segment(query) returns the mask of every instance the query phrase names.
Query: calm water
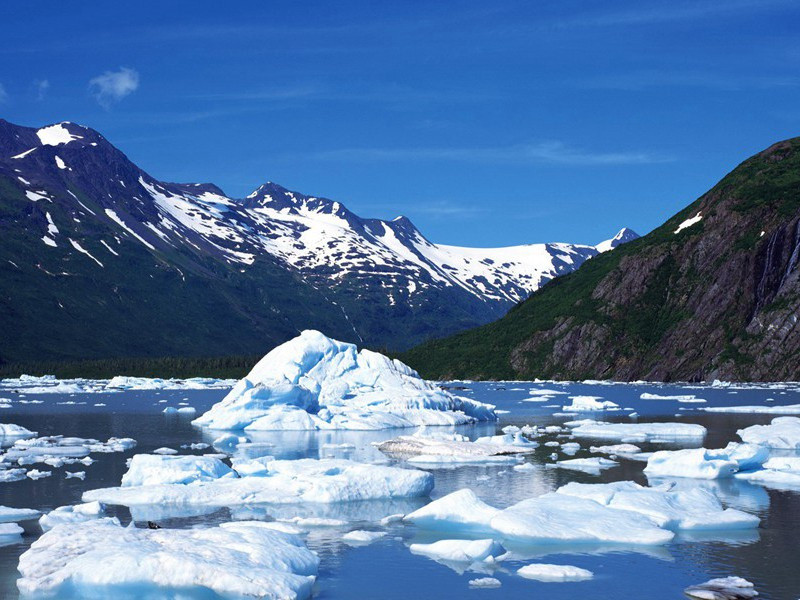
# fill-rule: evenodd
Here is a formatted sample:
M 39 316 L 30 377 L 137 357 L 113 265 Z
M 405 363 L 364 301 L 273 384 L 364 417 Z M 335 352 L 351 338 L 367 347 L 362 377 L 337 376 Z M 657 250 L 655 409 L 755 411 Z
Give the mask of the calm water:
M 681 479 L 678 486 L 702 485 L 716 491 L 725 504 L 757 514 L 763 520 L 760 529 L 745 533 L 705 532 L 700 536 L 681 536 L 669 545 L 656 548 L 584 547 L 512 547 L 519 560 L 503 562 L 499 570 L 488 573 L 502 581 L 500 589 L 470 589 L 468 580 L 486 575 L 474 572 L 463 573 L 429 559 L 411 554 L 407 545 L 419 541 L 436 541 L 409 526 L 391 525 L 387 536 L 368 546 L 353 547 L 341 542 L 342 530 L 319 529 L 308 534 L 308 544 L 322 559 L 315 599 L 370 598 L 380 599 L 487 598 L 524 597 L 617 599 L 621 598 L 680 599 L 682 588 L 714 577 L 739 575 L 755 583 L 761 598 L 794 599 L 800 597 L 800 492 L 778 491 L 737 481 L 711 482 Z M 180 445 L 214 438 L 190 426 L 188 418 L 162 415 L 163 406 L 187 402 L 201 412 L 225 395 L 225 390 L 180 391 L 20 396 L 3 391 L 14 403 L 0 415 L 2 422 L 18 423 L 43 435 L 63 435 L 106 439 L 113 436 L 136 438 L 139 446 L 126 453 L 92 455 L 98 462 L 88 467 L 78 465 L 55 469 L 49 478 L 0 484 L 0 505 L 46 510 L 80 501 L 83 490 L 119 485 L 127 457 L 163 446 L 179 449 Z M 724 446 L 740 427 L 772 420 L 770 415 L 707 414 L 694 410 L 697 405 L 639 400 L 640 393 L 693 394 L 708 400 L 708 405 L 763 404 L 771 397 L 774 405 L 800 403 L 800 394 L 796 390 L 689 388 L 673 386 L 502 383 L 458 384 L 458 393 L 495 404 L 502 412 L 499 424 L 481 425 L 460 430 L 471 437 L 490 434 L 506 424 L 559 424 L 570 418 L 555 416 L 556 408 L 544 405 L 570 403 L 564 395 L 546 403 L 523 402 L 533 387 L 563 390 L 569 394 L 597 395 L 639 412 L 639 421 L 674 421 L 702 423 L 709 429 L 705 447 Z M 531 471 L 515 471 L 506 466 L 436 469 L 434 498 L 467 486 L 492 505 L 504 506 L 554 489 L 570 481 L 600 482 L 630 479 L 644 484 L 643 463 L 626 461 L 598 476 L 544 467 L 554 449 L 542 446 L 528 460 L 543 466 Z M 189 527 L 235 519 L 311 516 L 340 517 L 355 521 L 351 528 L 379 529 L 376 521 L 385 515 L 410 511 L 428 500 L 409 500 L 336 506 L 260 507 L 191 514 L 157 506 L 132 515 L 124 508 L 109 510 L 123 521 L 155 519 L 164 527 Z M 258 434 L 247 453 L 288 458 L 337 456 L 367 461 L 384 459 L 369 443 L 399 435 L 398 431 L 381 432 Z M 572 583 L 543 583 L 522 579 L 513 573 L 528 561 L 582 566 L 596 573 L 592 581 Z M 0 596 L 16 599 L 17 558 L 41 534 L 36 522 L 29 522 L 22 542 L 0 547 Z M 86 480 L 64 479 L 64 470 L 86 470 Z M 606 419 L 630 421 L 623 413 L 609 412 Z M 353 443 L 355 450 L 331 448 L 331 444 Z M 644 444 L 644 450 L 677 446 Z M 20 404 L 19 400 L 43 400 L 42 404 Z M 584 448 L 575 457 L 590 456 Z

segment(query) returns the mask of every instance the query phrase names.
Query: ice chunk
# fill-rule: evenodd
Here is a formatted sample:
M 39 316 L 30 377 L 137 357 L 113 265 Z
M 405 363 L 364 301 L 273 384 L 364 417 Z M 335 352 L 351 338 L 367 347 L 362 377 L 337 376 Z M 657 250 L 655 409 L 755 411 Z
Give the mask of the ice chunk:
M 48 531 L 57 525 L 65 523 L 70 523 L 83 522 L 101 518 L 105 513 L 105 507 L 99 502 L 89 502 L 82 504 L 59 507 L 44 515 L 40 518 L 39 523 L 43 531 Z
M 218 527 L 199 529 L 151 529 L 124 528 L 109 519 L 89 523 L 61 525 L 44 534 L 20 558 L 18 587 L 23 594 L 44 595 L 75 594 L 89 597 L 113 597 L 121 590 L 141 589 L 142 596 L 155 587 L 181 595 L 193 590 L 225 596 L 282 599 L 309 598 L 320 560 L 295 536 L 276 531 L 265 523 L 251 522 L 224 523 Z
M 475 442 L 471 442 L 465 437 L 457 434 L 437 435 L 424 432 L 424 434 L 416 434 L 412 436 L 402 436 L 376 444 L 377 448 L 384 453 L 405 458 L 415 464 L 473 464 L 496 463 L 515 463 L 516 459 L 513 455 L 531 452 L 539 445 L 526 439 L 520 434 L 510 434 L 480 438 Z
M 780 489 L 784 489 L 795 490 L 800 489 L 800 457 L 796 456 L 789 457 L 772 457 L 763 464 L 763 468 L 758 470 L 747 472 L 737 473 L 736 478 L 753 482 Z
M 725 457 L 703 448 L 672 451 L 656 451 L 649 459 L 644 471 L 648 476 L 659 477 L 687 477 L 709 479 L 714 479 L 722 477 L 731 477 L 738 469 L 738 463 Z
M 694 530 L 747 529 L 757 527 L 759 522 L 757 517 L 735 509 L 724 509 L 716 495 L 707 490 L 697 487 L 683 491 L 672 491 L 669 486 L 652 488 L 644 487 L 630 481 L 624 481 L 605 484 L 584 484 L 572 482 L 558 489 L 556 495 L 571 496 L 590 500 L 617 510 L 635 512 L 650 518 L 658 526 L 673 530 Z
M 505 548 L 499 543 L 492 539 L 467 540 L 459 539 L 447 539 L 428 544 L 411 544 L 409 548 L 412 553 L 426 556 L 438 561 L 471 563 L 478 562 L 492 562 L 500 556 L 506 553 Z
M 184 484 L 196 481 L 210 481 L 225 477 L 235 477 L 233 470 L 217 458 L 205 456 L 170 456 L 143 454 L 138 454 L 132 457 L 129 469 L 122 478 L 122 487 L 164 484 Z
M 622 455 L 637 454 L 641 452 L 641 450 L 638 446 L 631 444 L 617 444 L 613 445 L 590 446 L 589 451 L 592 453 L 615 455 L 621 454 Z
M 794 417 L 779 417 L 772 420 L 771 425 L 754 425 L 737 431 L 737 433 L 744 442 L 761 445 L 770 448 L 781 449 L 800 450 L 800 418 Z
M 20 536 L 25 530 L 17 524 L 12 522 L 13 523 L 4 523 L 0 524 L 0 538 L 6 539 Z
M 787 415 L 800 414 L 800 404 L 776 406 L 760 406 L 756 405 L 744 406 L 726 406 L 704 407 L 698 409 L 706 412 L 725 413 L 760 414 L 782 414 Z
M 161 447 L 153 451 L 153 454 L 162 455 L 177 455 L 178 451 L 174 449 L 166 447 Z
M 470 580 L 468 583 L 469 586 L 475 588 L 492 588 L 501 587 L 502 583 L 498 579 L 491 577 L 484 577 Z
M 684 594 L 691 598 L 702 600 L 747 600 L 758 596 L 753 584 L 742 578 L 733 576 L 731 577 L 712 579 L 705 583 L 688 587 L 684 590 Z
M 403 520 L 408 523 L 412 523 L 426 529 L 474 532 L 491 531 L 491 519 L 498 514 L 499 510 L 485 503 L 470 489 L 464 488 L 433 501 L 425 506 L 405 516 Z
M 316 331 L 304 331 L 300 336 L 272 350 L 238 383 L 224 399 L 194 421 L 196 425 L 216 429 L 280 430 L 301 429 L 346 429 L 373 430 L 424 425 L 456 425 L 495 419 L 494 407 L 465 398 L 455 396 L 421 379 L 416 372 L 400 362 L 368 350 L 357 351 L 354 345 L 333 340 Z
M 304 502 L 325 503 L 394 498 L 406 498 L 427 496 L 433 488 L 433 476 L 423 471 L 359 463 L 341 459 L 267 460 L 265 476 L 228 477 L 207 481 L 194 481 L 188 484 L 170 484 L 129 486 L 86 491 L 83 495 L 84 501 L 99 500 L 108 504 L 135 506 L 158 504 L 167 505 L 236 506 L 267 503 L 284 504 Z M 207 458 L 194 456 L 189 458 Z
M 673 533 L 660 527 L 646 516 L 631 511 L 614 509 L 593 500 L 556 493 L 549 494 L 524 500 L 501 511 L 491 519 L 491 527 L 504 537 L 532 544 L 605 543 L 639 545 L 660 545 L 668 542 L 674 537 Z
M 562 460 L 556 462 L 555 465 L 547 465 L 550 466 L 556 466 L 562 468 L 576 470 L 594 472 L 600 472 L 600 470 L 610 468 L 620 464 L 615 461 L 599 457 L 593 457 L 591 458 L 585 458 Z
M 706 403 L 706 399 L 699 398 L 694 395 L 663 395 L 648 393 L 642 393 L 639 399 L 646 400 L 666 400 L 677 401 L 681 403 Z
M 703 425 L 683 423 L 666 423 L 662 422 L 650 423 L 613 423 L 584 420 L 565 424 L 572 427 L 572 434 L 578 437 L 601 439 L 619 440 L 628 442 L 635 441 L 648 441 L 655 438 L 674 440 L 702 440 L 707 432 Z
M 5 483 L 9 482 L 20 481 L 26 478 L 27 469 L 21 468 L 12 468 L 10 469 L 0 469 L 0 483 Z
M 4 506 L 0 506 L 0 523 L 6 523 L 23 521 L 38 518 L 41 514 L 39 511 L 31 509 L 26 509 L 12 508 Z
M 355 530 L 347 533 L 342 536 L 342 540 L 349 543 L 359 545 L 364 545 L 369 544 L 386 535 L 386 532 L 361 530 Z
M 524 566 L 517 570 L 518 575 L 525 578 L 546 582 L 556 582 L 579 581 L 587 580 L 593 578 L 593 574 L 591 571 L 570 565 L 558 565 L 538 563 Z
M 534 544 L 580 543 L 593 543 L 597 542 L 631 544 L 656 545 L 669 542 L 675 534 L 659 527 L 648 517 L 628 511 L 612 509 L 593 500 L 553 493 L 525 500 L 501 511 L 480 501 L 470 489 L 463 489 L 436 500 L 405 517 L 404 521 L 416 524 L 423 528 L 443 531 L 493 533 L 503 538 Z
M 619 408 L 619 405 L 610 401 L 602 401 L 602 397 L 592 396 L 574 396 L 570 397 L 572 402 L 570 405 L 566 405 L 561 408 L 565 412 L 591 412 L 608 410 L 612 409 L 615 410 Z

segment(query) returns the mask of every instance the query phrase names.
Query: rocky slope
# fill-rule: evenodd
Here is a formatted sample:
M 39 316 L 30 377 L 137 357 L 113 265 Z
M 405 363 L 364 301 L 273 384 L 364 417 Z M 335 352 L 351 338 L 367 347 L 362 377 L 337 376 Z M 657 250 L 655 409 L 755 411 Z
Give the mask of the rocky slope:
M 588 259 L 637 235 L 627 230 L 596 247 L 572 244 L 535 244 L 509 248 L 481 249 L 436 245 L 427 240 L 406 217 L 388 221 L 360 218 L 338 202 L 296 193 L 269 182 L 244 199 L 232 199 L 212 184 L 162 183 L 141 170 L 96 131 L 70 122 L 37 129 L 17 126 L 0 119 L 0 327 L 0 362 L 126 356 L 258 354 L 308 328 L 320 329 L 340 339 L 399 349 L 436 335 L 444 335 L 492 320 L 554 276 L 572 271 Z
M 602 379 L 633 380 L 800 380 L 800 269 L 800 137 L 775 144 L 744 162 L 708 192 L 650 234 L 585 263 L 578 271 L 549 283 L 497 322 L 413 349 L 402 358 L 429 377 Z

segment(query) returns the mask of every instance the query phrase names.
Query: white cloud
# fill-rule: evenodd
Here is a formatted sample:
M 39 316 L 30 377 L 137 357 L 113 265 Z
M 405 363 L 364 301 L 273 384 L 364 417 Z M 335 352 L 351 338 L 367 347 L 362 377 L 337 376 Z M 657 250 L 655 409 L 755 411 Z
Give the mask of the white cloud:
M 34 80 L 34 87 L 36 91 L 36 97 L 38 101 L 42 101 L 50 87 L 49 79 L 44 79 L 42 80 Z
M 119 101 L 133 92 L 139 87 L 139 73 L 131 68 L 121 67 L 118 71 L 108 71 L 90 80 L 89 84 L 89 88 L 91 92 L 95 97 L 100 105 L 107 108 L 112 104 Z
M 669 162 L 671 158 L 643 152 L 593 152 L 570 147 L 560 142 L 541 142 L 498 147 L 436 147 L 414 148 L 345 148 L 318 152 L 309 156 L 319 159 L 369 161 L 415 160 L 440 160 L 466 162 L 508 164 L 547 164 L 599 166 L 606 165 L 630 165 Z

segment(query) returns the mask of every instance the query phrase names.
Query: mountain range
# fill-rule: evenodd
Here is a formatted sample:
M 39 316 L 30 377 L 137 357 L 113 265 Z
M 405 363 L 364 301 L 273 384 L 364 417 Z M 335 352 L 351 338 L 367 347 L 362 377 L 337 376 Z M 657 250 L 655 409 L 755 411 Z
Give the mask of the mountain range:
M 497 321 L 476 329 L 419 346 L 402 357 L 429 378 L 560 379 L 592 379 L 680 381 L 726 380 L 769 381 L 800 380 L 800 137 L 779 142 L 743 162 L 706 193 L 648 235 L 589 261 L 575 272 L 548 283 Z
M 163 183 L 142 170 L 96 131 L 69 121 L 34 129 L 0 120 L 0 326 L 0 363 L 127 356 L 216 356 L 260 353 L 308 328 L 321 329 L 333 337 L 377 347 L 397 349 L 493 321 L 552 278 L 574 271 L 587 260 L 638 237 L 630 228 L 595 246 L 563 243 L 544 243 L 502 248 L 468 248 L 431 243 L 406 216 L 388 220 L 360 218 L 338 201 L 296 193 L 269 181 L 241 200 L 229 197 L 213 183 Z

